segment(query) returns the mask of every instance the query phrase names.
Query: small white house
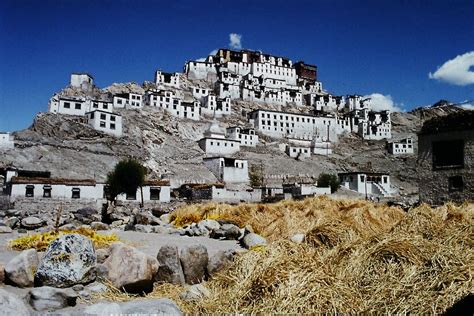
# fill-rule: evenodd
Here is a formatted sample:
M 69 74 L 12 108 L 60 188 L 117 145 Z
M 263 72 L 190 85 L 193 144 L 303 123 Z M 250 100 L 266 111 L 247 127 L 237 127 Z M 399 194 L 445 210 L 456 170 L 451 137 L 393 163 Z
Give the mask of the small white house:
M 87 108 L 91 111 L 98 110 L 106 112 L 112 112 L 113 110 L 113 103 L 112 101 L 104 100 L 97 100 L 91 99 L 93 100 L 88 100 L 86 101 L 90 104 L 89 105 Z
M 219 127 L 216 121 L 210 127 L 204 134 L 204 137 L 198 141 L 200 147 L 206 154 L 219 155 L 231 155 L 240 151 L 240 141 L 229 139 L 226 138 L 225 131 Z
M 247 184 L 251 181 L 249 179 L 248 168 L 248 164 L 247 160 L 238 159 L 222 157 L 208 157 L 204 159 L 204 163 L 207 168 L 214 174 L 219 181 L 226 183 L 243 184 Z
M 114 108 L 123 108 L 134 109 L 138 109 L 142 108 L 143 104 L 143 96 L 139 94 L 133 93 L 121 93 L 123 94 L 118 94 L 113 96 L 113 104 Z
M 193 87 L 192 90 L 193 97 L 200 101 L 205 97 L 207 97 L 210 93 L 210 89 L 198 87 Z
M 14 148 L 14 136 L 9 133 L 4 133 L 0 132 L 0 148 L 6 149 L 10 149 Z
M 411 154 L 415 153 L 414 152 L 413 140 L 410 136 L 410 138 L 406 138 L 396 142 L 388 142 L 387 144 L 389 153 L 396 155 Z
M 122 136 L 122 116 L 118 114 L 107 112 L 100 110 L 95 110 L 87 113 L 86 115 L 88 119 L 88 123 L 95 129 L 111 135 L 119 137 Z
M 170 182 L 167 180 L 147 180 L 142 188 L 143 192 L 143 201 L 142 200 L 142 192 L 139 187 L 135 193 L 136 194 L 121 194 L 117 196 L 117 200 L 122 201 L 137 202 L 170 202 L 171 196 Z
M 180 86 L 180 81 L 179 74 L 177 73 L 166 73 L 159 70 L 157 70 L 155 74 L 155 84 L 158 85 L 165 85 L 174 87 L 179 88 Z
M 202 98 L 201 113 L 208 116 L 214 116 L 231 115 L 231 98 L 227 97 L 223 99 L 218 98 L 214 95 L 210 94 Z
M 254 129 L 246 128 L 235 126 L 236 127 L 231 127 L 227 128 L 227 134 L 230 139 L 236 140 L 240 141 L 241 146 L 254 147 L 258 144 L 259 140 L 258 135 L 257 136 Z
M 70 81 L 70 85 L 73 87 L 77 88 L 81 88 L 85 90 L 93 86 L 93 78 L 90 74 L 84 73 L 72 73 L 71 76 Z
M 85 98 L 80 97 L 74 98 L 76 97 L 68 97 L 64 96 L 54 95 L 49 102 L 49 112 L 54 113 L 72 115 L 84 116 L 86 112 L 90 111 L 89 104 Z
M 340 173 L 338 174 L 341 184 L 341 186 L 347 189 L 355 191 L 362 194 L 369 195 L 377 195 L 387 197 L 391 196 L 392 191 L 390 181 L 390 176 L 384 173 L 364 172 L 350 172 L 348 173 Z

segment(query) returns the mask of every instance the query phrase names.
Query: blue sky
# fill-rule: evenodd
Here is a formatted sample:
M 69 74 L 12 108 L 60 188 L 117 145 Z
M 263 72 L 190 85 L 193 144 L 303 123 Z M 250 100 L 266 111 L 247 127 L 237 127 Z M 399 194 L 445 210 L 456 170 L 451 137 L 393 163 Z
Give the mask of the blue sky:
M 230 33 L 242 34 L 242 47 L 280 55 L 318 65 L 319 77 L 327 91 L 337 94 L 367 94 L 378 93 L 391 96 L 396 105 L 407 110 L 444 99 L 456 102 L 474 99 L 474 84 L 454 85 L 452 80 L 438 80 L 443 74 L 430 80 L 428 73 L 435 73 L 440 66 L 459 55 L 474 51 L 474 0 L 430 1 L 403 0 L 393 1 L 277 1 L 150 1 L 132 0 L 102 1 L 73 0 L 49 1 L 1 0 L 0 5 L 0 130 L 11 131 L 28 127 L 37 112 L 46 111 L 49 97 L 68 84 L 70 73 L 86 71 L 94 75 L 96 85 L 104 87 L 114 82 L 122 82 L 152 80 L 156 69 L 168 71 L 181 71 L 185 61 L 204 57 L 215 48 L 228 47 Z

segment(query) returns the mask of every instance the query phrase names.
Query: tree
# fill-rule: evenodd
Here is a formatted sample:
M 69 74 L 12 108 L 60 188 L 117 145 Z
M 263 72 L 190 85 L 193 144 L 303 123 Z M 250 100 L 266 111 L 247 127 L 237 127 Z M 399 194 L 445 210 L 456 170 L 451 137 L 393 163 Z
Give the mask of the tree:
M 317 186 L 320 187 L 331 187 L 331 193 L 332 193 L 336 192 L 340 185 L 340 182 L 337 176 L 333 174 L 321 173 L 318 178 L 317 182 Z
M 253 187 L 259 187 L 263 185 L 264 179 L 264 169 L 262 164 L 258 165 L 251 164 L 249 174 L 250 181 L 250 185 Z
M 141 207 L 143 207 L 143 193 L 142 186 L 144 185 L 146 173 L 146 169 L 140 162 L 130 157 L 129 159 L 121 160 L 107 176 L 108 198 L 111 202 L 115 202 L 117 196 L 124 193 L 129 195 L 136 194 L 137 189 L 141 188 Z

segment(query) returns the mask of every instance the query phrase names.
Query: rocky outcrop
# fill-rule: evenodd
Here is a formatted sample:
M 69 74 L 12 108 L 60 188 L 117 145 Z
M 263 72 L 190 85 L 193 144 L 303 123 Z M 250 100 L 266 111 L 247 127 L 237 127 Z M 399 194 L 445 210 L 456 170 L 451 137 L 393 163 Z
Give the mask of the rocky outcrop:
M 34 279 L 35 273 L 38 267 L 39 261 L 38 254 L 35 249 L 29 249 L 22 252 L 11 260 L 5 267 L 5 273 L 8 280 L 15 285 L 19 287 L 32 287 L 34 284 Z
M 39 311 L 52 311 L 70 306 L 76 306 L 77 295 L 75 291 L 71 289 L 60 289 L 52 287 L 45 286 L 41 287 L 35 288 L 29 291 L 28 295 L 28 299 L 30 304 L 34 310 Z
M 160 248 L 158 253 L 157 258 L 159 265 L 158 271 L 156 277 L 156 281 L 169 283 L 176 284 L 184 284 L 185 282 L 184 274 L 181 265 L 178 249 L 176 246 L 167 245 Z
M 20 298 L 12 293 L 8 292 L 5 290 L 0 288 L 0 316 L 8 316 L 12 315 L 19 316 L 26 316 L 31 315 L 27 307 Z
M 93 281 L 95 278 L 96 255 L 91 240 L 79 234 L 67 234 L 53 241 L 48 247 L 35 275 L 35 283 L 39 285 L 47 285 L 57 287 L 68 287 L 77 284 L 84 284 Z
M 202 245 L 193 245 L 182 249 L 180 253 L 180 259 L 184 274 L 186 283 L 191 285 L 202 282 L 206 277 L 206 271 L 208 263 L 208 255 L 207 248 Z
M 110 280 L 115 287 L 122 289 L 130 293 L 137 293 L 150 292 L 153 288 L 153 284 L 158 268 L 158 260 L 143 253 L 132 247 L 119 243 L 115 243 L 110 247 L 111 252 L 110 256 L 105 260 L 104 265 L 107 270 L 107 279 Z
M 83 312 L 85 315 L 104 316 L 116 315 L 120 315 L 122 314 L 122 310 L 119 304 L 112 302 L 102 302 L 100 303 L 94 304 L 89 306 L 85 308 Z

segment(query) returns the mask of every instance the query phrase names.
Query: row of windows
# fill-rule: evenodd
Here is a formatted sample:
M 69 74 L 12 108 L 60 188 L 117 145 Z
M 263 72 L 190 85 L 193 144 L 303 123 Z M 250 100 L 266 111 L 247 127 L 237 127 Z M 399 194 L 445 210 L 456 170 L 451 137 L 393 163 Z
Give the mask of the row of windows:
M 74 103 L 74 108 L 77 110 L 81 110 L 82 106 L 82 104 L 80 103 Z M 64 102 L 63 107 L 66 109 L 70 109 L 71 107 L 71 103 L 69 102 Z
M 161 188 L 157 187 L 150 187 L 150 200 L 159 200 L 160 196 Z M 52 198 L 52 187 L 49 185 L 43 185 L 43 198 Z M 81 192 L 80 188 L 71 188 L 71 199 L 79 199 L 81 196 L 80 192 Z M 25 192 L 25 197 L 34 197 L 34 185 L 27 185 Z M 126 200 L 136 200 L 136 192 L 132 194 L 126 194 Z M 104 199 L 107 194 L 107 190 L 105 187 L 104 192 Z
M 216 141 L 217 142 L 211 141 L 210 140 L 210 145 L 213 146 L 214 146 L 214 142 L 216 145 L 217 146 L 221 146 L 221 143 L 222 142 Z M 223 141 L 222 144 L 225 146 L 223 147 L 227 147 L 229 143 L 229 142 Z M 230 142 L 230 146 L 230 147 L 234 147 L 234 143 L 232 142 Z
M 315 124 L 316 122 L 316 118 L 305 117 L 301 117 L 292 115 L 279 115 L 275 114 L 271 115 L 270 113 L 264 113 L 260 112 L 260 117 L 262 118 L 266 118 L 270 119 L 272 115 L 274 120 L 280 120 L 293 121 L 300 122 L 300 119 L 302 123 L 311 123 Z M 331 125 L 331 120 L 328 120 L 328 125 Z M 326 120 L 323 120 L 323 124 L 326 124 Z
M 114 123 L 110 123 L 109 127 L 111 130 L 115 130 L 116 128 L 116 124 Z M 106 122 L 104 121 L 100 121 L 100 127 L 102 128 L 106 128 Z
M 107 114 L 103 113 L 100 114 L 100 119 L 102 120 L 106 120 L 107 118 Z M 110 121 L 115 122 L 116 120 L 116 116 L 114 115 L 110 115 Z M 90 119 L 94 119 L 95 115 L 94 111 L 93 113 L 92 111 L 90 114 Z

